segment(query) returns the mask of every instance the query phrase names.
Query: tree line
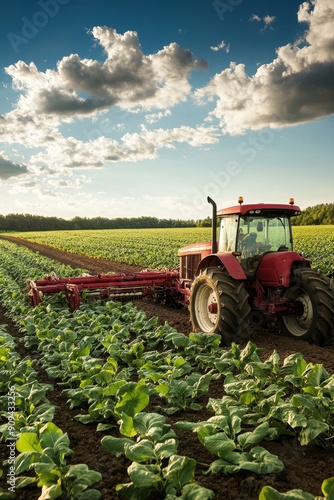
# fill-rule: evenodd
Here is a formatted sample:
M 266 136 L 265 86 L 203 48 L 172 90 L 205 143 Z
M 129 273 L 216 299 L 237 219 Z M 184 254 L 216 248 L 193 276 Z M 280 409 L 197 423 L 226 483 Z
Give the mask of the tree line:
M 68 220 L 52 216 L 45 216 L 25 214 L 9 214 L 5 216 L 0 215 L 0 232 L 15 231 L 21 232 L 28 231 L 78 230 L 113 229 L 170 228 L 201 227 L 211 227 L 211 217 L 198 220 L 162 219 L 148 216 L 144 216 L 133 218 L 115 218 L 111 219 L 102 217 L 87 218 L 78 216 Z M 300 216 L 291 218 L 294 225 L 329 225 L 334 224 L 334 203 L 326 203 L 306 208 Z
M 30 231 L 43 231 L 66 230 L 111 229 L 153 228 L 169 228 L 196 227 L 196 222 L 192 220 L 159 219 L 154 217 L 144 216 L 133 218 L 118 218 L 110 219 L 102 217 L 87 218 L 85 217 L 75 217 L 70 220 L 63 219 L 53 216 L 45 216 L 25 214 L 9 214 L 5 216 L 0 215 L 0 232 L 15 231 L 19 232 Z
M 334 224 L 334 203 L 323 203 L 325 204 L 320 204 L 310 207 L 308 207 L 304 210 L 303 210 L 301 215 L 293 218 L 291 222 L 295 225 L 329 225 Z

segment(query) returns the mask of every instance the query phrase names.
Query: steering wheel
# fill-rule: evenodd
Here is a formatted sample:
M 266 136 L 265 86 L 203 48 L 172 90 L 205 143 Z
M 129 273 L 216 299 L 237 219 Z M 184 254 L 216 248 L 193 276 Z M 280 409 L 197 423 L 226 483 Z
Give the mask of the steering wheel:
M 277 250 L 278 252 L 283 251 L 288 251 L 288 247 L 285 245 L 281 245 Z
M 257 248 L 258 251 L 261 252 L 265 252 L 269 250 L 270 250 L 271 246 L 270 244 L 262 244 L 260 243 Z

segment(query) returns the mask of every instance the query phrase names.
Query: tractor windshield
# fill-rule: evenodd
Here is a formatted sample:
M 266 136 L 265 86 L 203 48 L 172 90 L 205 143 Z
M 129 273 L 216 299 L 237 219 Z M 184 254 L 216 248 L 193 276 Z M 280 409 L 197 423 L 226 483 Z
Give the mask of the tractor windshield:
M 289 217 L 268 216 L 264 217 L 242 216 L 239 222 L 239 226 L 237 246 L 237 251 L 241 253 L 242 258 L 246 258 L 262 254 L 267 251 L 292 251 L 292 241 L 290 223 Z
M 221 218 L 218 248 L 219 252 L 240 252 L 242 260 L 256 255 L 260 255 L 268 251 L 292 251 L 292 241 L 290 223 L 289 217 L 273 215 L 261 215 L 263 216 L 249 215 L 242 216 L 234 215 Z

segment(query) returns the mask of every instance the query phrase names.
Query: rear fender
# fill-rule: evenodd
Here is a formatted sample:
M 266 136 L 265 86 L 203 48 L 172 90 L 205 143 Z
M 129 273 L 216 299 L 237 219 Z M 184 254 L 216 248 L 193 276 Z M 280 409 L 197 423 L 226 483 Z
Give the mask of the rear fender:
M 264 255 L 257 269 L 255 276 L 258 281 L 264 286 L 279 287 L 279 286 L 290 287 L 290 280 L 293 268 L 298 267 L 310 267 L 310 261 L 302 256 L 298 253 L 293 251 L 281 252 L 269 252 Z
M 230 253 L 220 253 L 218 254 L 212 254 L 205 257 L 200 263 L 197 268 L 196 275 L 200 274 L 200 271 L 206 268 L 213 267 L 224 267 L 232 278 L 238 280 L 246 280 L 247 277 L 243 270 L 241 265 L 234 255 Z

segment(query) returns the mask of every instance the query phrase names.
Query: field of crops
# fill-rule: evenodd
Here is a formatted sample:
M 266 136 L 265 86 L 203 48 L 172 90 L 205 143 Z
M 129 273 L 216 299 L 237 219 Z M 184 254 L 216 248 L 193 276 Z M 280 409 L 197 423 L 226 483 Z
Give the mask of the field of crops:
M 12 243 L 0 241 L 0 304 L 20 331 L 25 347 L 39 357 L 37 365 L 29 356 L 21 360 L 16 351 L 16 341 L 2 325 L 0 329 L 0 385 L 1 431 L 5 458 L 2 465 L 9 480 L 7 490 L 0 492 L 0 498 L 16 498 L 20 490 L 28 489 L 28 498 L 37 498 L 35 489 L 41 489 L 40 499 L 65 498 L 75 500 L 91 500 L 117 497 L 102 495 L 99 490 L 103 475 L 82 463 L 73 463 L 69 437 L 53 422 L 55 409 L 46 396 L 53 386 L 38 381 L 37 367 L 42 366 L 50 379 L 61 386 L 63 394 L 70 406 L 83 409 L 77 417 L 78 425 L 96 425 L 102 448 L 112 456 L 125 457 L 127 461 L 128 481 L 118 485 L 119 498 L 142 500 L 155 499 L 208 500 L 219 497 L 217 483 L 220 478 L 246 471 L 272 480 L 284 470 L 284 462 L 268 450 L 266 443 L 293 435 L 303 447 L 314 445 L 328 447 L 334 436 L 334 377 L 319 364 L 308 363 L 300 353 L 289 356 L 281 365 L 277 352 L 265 360 L 260 360 L 256 346 L 250 342 L 242 351 L 236 344 L 229 350 L 218 350 L 219 336 L 198 334 L 183 335 L 168 325 L 159 326 L 157 318 L 148 318 L 130 303 L 123 305 L 112 301 L 84 306 L 72 315 L 59 297 L 53 295 L 33 310 L 24 292 L 26 276 L 37 277 L 52 268 L 58 274 L 70 274 L 68 268 Z M 206 455 L 205 463 L 180 453 L 180 435 L 195 436 Z M 214 382 L 218 382 L 220 396 L 208 398 L 207 412 L 211 415 L 199 420 L 195 417 L 202 409 L 202 396 L 208 394 Z M 275 500 L 295 497 L 293 491 L 288 497 L 282 496 L 271 486 L 264 486 L 258 498 L 262 500 Z M 324 496 L 334 491 L 334 477 L 321 482 Z M 312 495 L 298 491 L 298 498 L 313 499 Z M 201 484 L 196 478 L 206 478 L 209 482 Z M 172 426 L 167 419 L 177 414 Z
M 211 239 L 211 228 L 183 228 L 181 229 L 142 229 L 120 230 L 67 231 L 9 233 L 13 236 L 23 238 L 30 241 L 55 247 L 64 251 L 86 255 L 97 258 L 103 258 L 118 262 L 159 269 L 166 267 L 172 268 L 178 265 L 177 252 L 180 247 L 190 244 Z M 334 225 L 330 226 L 299 226 L 293 228 L 295 250 L 305 253 L 307 257 L 311 259 L 313 267 L 319 269 L 328 276 L 334 275 Z

